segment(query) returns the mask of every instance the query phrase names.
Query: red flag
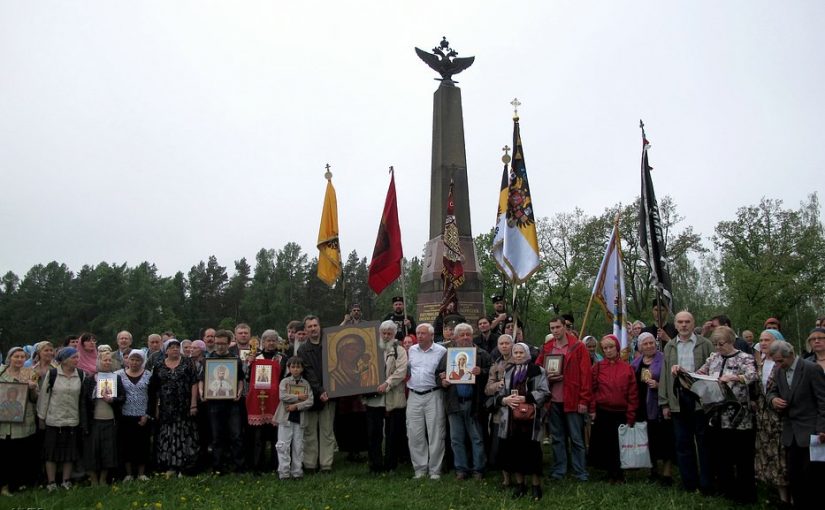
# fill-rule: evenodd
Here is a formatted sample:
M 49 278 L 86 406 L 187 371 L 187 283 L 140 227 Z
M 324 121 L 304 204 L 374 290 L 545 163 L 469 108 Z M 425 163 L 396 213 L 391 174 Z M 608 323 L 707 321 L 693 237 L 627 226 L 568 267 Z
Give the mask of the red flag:
M 382 216 L 380 223 L 376 242 L 369 268 L 368 284 L 376 294 L 380 294 L 383 290 L 401 275 L 401 261 L 403 254 L 397 208 L 397 200 L 394 179 L 394 173 L 391 173 L 391 179 Z
M 442 311 L 446 309 L 448 303 L 452 302 L 457 305 L 457 296 L 456 289 L 464 283 L 463 257 L 459 242 L 459 233 L 454 213 L 455 203 L 454 204 L 453 193 L 454 185 L 451 180 L 448 197 L 447 212 L 445 223 L 444 231 L 442 236 L 444 245 L 442 279 L 444 282 L 444 293 L 441 308 Z

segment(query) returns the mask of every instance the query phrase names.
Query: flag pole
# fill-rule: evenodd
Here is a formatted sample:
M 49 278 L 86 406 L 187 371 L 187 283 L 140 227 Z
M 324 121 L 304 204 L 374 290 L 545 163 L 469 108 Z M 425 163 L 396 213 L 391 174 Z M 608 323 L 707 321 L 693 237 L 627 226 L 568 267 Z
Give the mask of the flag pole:
M 587 321 L 592 305 L 594 299 L 595 293 L 591 291 L 591 295 L 582 321 L 582 325 L 578 335 L 580 339 L 584 338 L 584 334 L 586 330 Z M 618 227 L 620 212 L 617 212 L 614 221 L 614 228 L 618 234 Z M 618 235 L 617 236 L 617 245 L 618 243 Z
M 404 311 L 403 328 L 404 338 L 408 335 L 407 327 L 406 323 L 408 319 L 407 310 L 406 308 L 407 304 L 407 299 L 405 281 L 405 267 L 404 262 L 402 256 L 401 265 L 401 275 L 400 273 L 402 292 L 402 296 L 404 303 Z M 389 174 L 394 177 L 394 166 L 391 165 L 389 168 Z
M 518 315 L 516 307 L 517 288 L 517 284 L 514 278 L 512 282 L 513 290 L 512 308 L 513 312 L 513 343 L 517 343 L 518 321 Z

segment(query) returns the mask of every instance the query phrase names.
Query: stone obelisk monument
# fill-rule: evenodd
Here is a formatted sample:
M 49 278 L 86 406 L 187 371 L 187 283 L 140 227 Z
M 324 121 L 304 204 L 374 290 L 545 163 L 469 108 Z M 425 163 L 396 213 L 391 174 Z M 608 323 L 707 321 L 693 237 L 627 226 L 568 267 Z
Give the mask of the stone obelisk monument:
M 442 302 L 444 287 L 441 277 L 444 248 L 442 236 L 447 210 L 447 204 L 450 182 L 454 182 L 453 196 L 455 207 L 455 218 L 459 232 L 459 242 L 463 256 L 464 282 L 457 290 L 458 298 L 458 311 L 475 329 L 477 320 L 484 314 L 483 289 L 479 271 L 471 227 L 461 92 L 452 76 L 468 68 L 474 62 L 474 57 L 458 58 L 458 53 L 449 47 L 449 42 L 444 38 L 431 54 L 416 47 L 417 55 L 441 76 L 440 85 L 434 94 L 429 240 L 426 245 L 416 313 L 419 322 L 431 322 L 435 320 Z

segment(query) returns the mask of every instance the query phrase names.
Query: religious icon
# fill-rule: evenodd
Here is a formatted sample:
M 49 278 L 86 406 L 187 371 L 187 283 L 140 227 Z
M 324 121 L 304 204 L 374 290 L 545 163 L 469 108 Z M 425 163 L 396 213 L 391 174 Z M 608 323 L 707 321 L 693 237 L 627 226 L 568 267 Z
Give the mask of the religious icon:
M 641 380 L 643 383 L 647 383 L 652 377 L 651 372 L 649 368 L 643 368 L 641 371 Z
M 23 423 L 24 421 L 28 399 L 28 386 L 26 383 L 2 382 L 0 385 L 0 422 Z
M 302 385 L 287 383 L 286 386 L 287 393 L 298 396 L 307 395 L 307 387 L 304 385 Z
M 559 354 L 550 354 L 545 356 L 544 365 L 545 370 L 548 376 L 558 376 L 562 374 L 563 368 L 563 355 Z
M 206 359 L 205 364 L 206 377 L 205 386 L 206 387 L 205 396 L 206 400 L 219 399 L 234 399 L 237 393 L 237 358 L 219 358 L 217 359 Z
M 322 340 L 323 346 L 324 386 L 329 396 L 334 397 L 374 393 L 380 382 L 380 375 L 384 370 L 384 358 L 378 346 L 379 336 L 378 327 L 381 322 L 373 321 L 344 326 L 325 328 Z
M 97 383 L 95 393 L 95 398 L 104 398 L 106 397 L 117 398 L 117 386 L 116 381 L 117 375 L 113 373 L 97 373 Z
M 475 376 L 472 372 L 476 365 L 476 356 L 477 352 L 475 347 L 453 347 L 447 349 L 447 378 L 451 384 L 471 384 L 475 383 Z
M 254 375 L 254 389 L 270 389 L 272 385 L 272 365 L 256 364 L 254 367 L 255 374 Z

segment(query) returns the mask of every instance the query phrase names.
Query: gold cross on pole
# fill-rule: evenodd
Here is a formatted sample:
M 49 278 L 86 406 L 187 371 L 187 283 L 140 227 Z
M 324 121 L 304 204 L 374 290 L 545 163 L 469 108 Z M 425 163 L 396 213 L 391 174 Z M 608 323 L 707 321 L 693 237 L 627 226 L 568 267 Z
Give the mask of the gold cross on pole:
M 517 100 L 519 99 L 515 98 L 509 103 L 513 106 L 514 110 L 514 116 L 518 118 L 518 108 L 522 103 Z
M 501 157 L 502 161 L 505 165 L 509 163 L 511 161 L 511 157 L 509 155 L 509 151 L 512 149 L 507 145 L 505 145 L 502 149 L 503 153 L 505 154 Z

